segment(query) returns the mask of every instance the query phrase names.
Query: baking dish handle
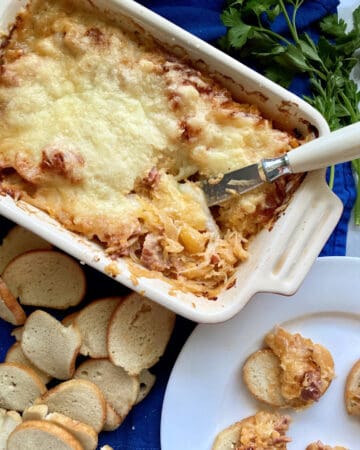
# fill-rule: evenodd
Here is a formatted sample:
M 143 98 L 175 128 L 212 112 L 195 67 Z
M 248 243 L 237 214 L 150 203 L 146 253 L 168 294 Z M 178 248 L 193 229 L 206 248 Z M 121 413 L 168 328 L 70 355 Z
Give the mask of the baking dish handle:
M 291 202 L 287 209 L 287 214 L 279 219 L 274 228 L 274 239 L 267 246 L 263 263 L 260 268 L 261 280 L 258 284 L 259 292 L 273 292 L 290 295 L 297 290 L 328 239 L 341 215 L 343 207 L 340 200 L 328 187 L 323 180 L 319 184 L 319 177 L 325 177 L 325 171 L 318 171 L 307 174 L 307 180 L 295 195 L 299 197 L 296 202 Z

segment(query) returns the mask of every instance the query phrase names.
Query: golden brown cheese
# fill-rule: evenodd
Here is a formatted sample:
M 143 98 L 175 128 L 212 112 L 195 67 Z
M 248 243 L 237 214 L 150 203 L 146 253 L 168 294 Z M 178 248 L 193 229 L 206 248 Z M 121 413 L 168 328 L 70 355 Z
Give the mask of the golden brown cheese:
M 257 413 L 241 421 L 241 427 L 239 439 L 235 450 L 247 450 L 251 449 L 258 450 L 273 450 L 277 449 L 282 450 L 287 450 L 287 444 L 292 440 L 285 435 L 288 430 L 290 422 L 290 416 L 282 416 L 276 413 L 272 413 L 265 411 L 260 411 Z
M 17 20 L 16 25 L 2 46 L 0 65 L 0 191 L 24 199 L 47 212 L 69 229 L 101 242 L 112 257 L 125 256 L 168 279 L 183 290 L 214 299 L 220 290 L 233 284 L 236 266 L 248 256 L 247 247 L 249 239 L 274 218 L 298 182 L 288 184 L 284 181 L 257 190 L 209 211 L 196 181 L 201 176 L 214 176 L 256 162 L 261 158 L 279 155 L 298 145 L 298 141 L 288 133 L 273 128 L 271 122 L 263 118 L 255 107 L 234 102 L 228 91 L 217 84 L 210 76 L 200 73 L 184 61 L 167 52 L 143 33 L 125 31 L 111 18 L 81 8 L 76 2 L 63 0 L 33 0 Z
M 336 446 L 334 447 L 327 445 L 323 444 L 321 441 L 317 441 L 308 445 L 306 448 L 306 450 L 349 450 L 344 447 L 340 446 Z
M 291 442 L 291 438 L 286 436 L 291 420 L 289 416 L 282 415 L 265 411 L 260 411 L 253 415 L 236 422 L 220 432 L 216 437 L 211 450 L 223 450 L 227 449 L 240 450 L 287 450 L 287 443 Z
M 328 388 L 335 375 L 334 370 L 334 361 L 329 351 L 321 345 L 313 343 L 312 340 L 304 337 L 300 333 L 292 334 L 278 326 L 274 331 L 269 333 L 265 338 L 265 342 L 280 360 L 281 374 L 281 393 L 287 403 L 295 407 L 302 407 L 319 400 Z

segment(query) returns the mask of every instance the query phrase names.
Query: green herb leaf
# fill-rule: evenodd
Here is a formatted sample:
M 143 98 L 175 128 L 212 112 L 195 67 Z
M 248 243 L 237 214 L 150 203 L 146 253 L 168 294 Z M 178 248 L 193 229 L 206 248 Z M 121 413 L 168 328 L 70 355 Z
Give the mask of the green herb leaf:
M 231 28 L 228 34 L 229 41 L 232 47 L 241 49 L 246 43 L 250 34 L 252 27 L 242 22 L 241 22 L 232 28 Z
M 320 27 L 321 31 L 331 37 L 339 37 L 344 35 L 346 31 L 346 22 L 338 17 L 337 14 L 333 14 L 324 18 L 320 23 Z
M 288 87 L 294 75 L 300 72 L 309 78 L 311 89 L 311 95 L 304 98 L 324 116 L 332 130 L 339 128 L 360 120 L 360 114 L 358 106 L 360 102 L 360 93 L 356 84 L 350 78 L 350 74 L 355 65 L 360 59 L 360 52 L 355 52 L 360 46 L 360 5 L 353 13 L 353 30 L 347 30 L 346 22 L 335 14 L 326 17 L 319 23 L 322 34 L 316 44 L 306 33 L 301 33 L 296 27 L 296 16 L 305 0 L 234 0 L 229 2 L 221 17 L 227 28 L 227 33 L 218 43 L 223 50 L 234 52 L 239 59 L 249 61 L 260 69 L 267 77 L 284 86 Z M 280 13 L 284 14 L 288 29 L 284 34 L 278 34 L 271 29 L 271 23 Z M 358 193 L 355 209 L 356 224 L 360 225 L 360 160 L 355 160 L 353 165 L 359 177 Z M 290 15 L 286 9 L 289 5 L 292 10 Z M 288 38 L 289 34 L 293 38 L 291 43 Z

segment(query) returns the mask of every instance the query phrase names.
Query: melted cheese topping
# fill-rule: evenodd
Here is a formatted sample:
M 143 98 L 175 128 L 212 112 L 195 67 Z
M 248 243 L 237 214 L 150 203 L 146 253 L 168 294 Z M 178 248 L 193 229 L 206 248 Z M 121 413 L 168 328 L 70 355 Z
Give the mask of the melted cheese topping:
M 317 401 L 326 391 L 335 375 L 334 370 L 334 361 L 329 351 L 319 344 L 314 344 L 311 339 L 305 338 L 300 333 L 292 334 L 280 327 L 277 327 L 274 332 L 270 332 L 265 338 L 265 342 L 280 360 L 281 371 L 281 393 L 287 402 L 296 407 L 302 407 Z
M 23 198 L 52 215 L 69 229 L 99 240 L 113 256 L 128 256 L 148 269 L 168 278 L 183 289 L 210 297 L 216 296 L 220 289 L 233 283 L 233 274 L 238 263 L 247 257 L 247 241 L 274 217 L 290 192 L 286 185 L 267 186 L 217 208 L 216 217 L 211 214 L 196 183 L 187 181 L 188 177 L 214 176 L 287 151 L 298 143 L 290 134 L 272 128 L 272 123 L 263 118 L 255 107 L 234 102 L 230 94 L 207 75 L 199 72 L 182 60 L 170 54 L 143 33 L 125 31 L 116 23 L 98 12 L 89 13 L 67 0 L 34 0 L 18 19 L 14 29 L 3 46 L 0 69 L 0 149 L 1 191 Z
M 265 411 L 259 411 L 258 413 L 245 419 L 240 422 L 241 426 L 239 440 L 234 450 L 262 449 L 275 450 L 277 449 L 282 450 L 287 450 L 287 443 L 291 441 L 286 435 L 290 422 L 290 417 L 281 415 L 276 413 L 272 413 Z

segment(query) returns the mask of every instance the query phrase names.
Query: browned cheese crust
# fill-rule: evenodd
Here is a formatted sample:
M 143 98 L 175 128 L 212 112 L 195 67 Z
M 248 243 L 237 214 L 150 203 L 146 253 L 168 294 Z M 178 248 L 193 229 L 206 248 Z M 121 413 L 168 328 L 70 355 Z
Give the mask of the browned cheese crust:
M 288 405 L 301 408 L 309 405 L 318 400 L 326 391 L 335 375 L 334 370 L 334 361 L 329 351 L 321 345 L 313 343 L 311 339 L 305 338 L 298 333 L 292 334 L 278 326 L 274 331 L 269 333 L 266 337 L 265 342 L 280 360 L 281 372 L 281 392 Z
M 333 447 L 328 445 L 323 444 L 321 441 L 317 441 L 308 445 L 306 448 L 306 450 L 349 450 L 346 448 L 341 446 L 337 446 Z
M 360 360 L 358 360 L 352 367 L 348 375 L 346 380 L 345 391 L 345 403 L 348 414 L 356 416 L 360 416 Z
M 291 420 L 289 416 L 281 415 L 277 413 L 272 413 L 264 411 L 260 411 L 254 415 L 246 418 L 232 425 L 218 434 L 213 445 L 212 450 L 226 450 L 230 448 L 237 450 L 263 450 L 267 449 L 278 450 L 287 450 L 287 443 L 292 440 L 285 434 L 288 430 Z

